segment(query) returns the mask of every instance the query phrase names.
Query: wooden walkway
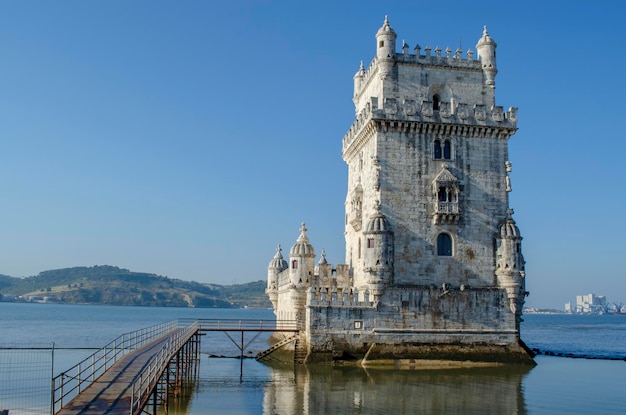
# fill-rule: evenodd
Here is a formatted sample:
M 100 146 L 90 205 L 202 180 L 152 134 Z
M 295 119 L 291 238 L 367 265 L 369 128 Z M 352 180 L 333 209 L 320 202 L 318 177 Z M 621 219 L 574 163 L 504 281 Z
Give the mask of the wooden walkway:
M 99 378 L 62 408 L 57 414 L 66 415 L 101 415 L 108 414 L 113 415 L 130 414 L 130 409 L 133 383 L 136 378 L 147 366 L 152 358 L 159 353 L 170 339 L 177 333 L 185 329 L 177 329 L 128 354 L 120 359 Z
M 121 336 L 102 349 L 69 370 L 54 378 L 53 383 L 54 392 L 53 405 L 55 415 L 135 415 L 143 413 L 157 414 L 159 382 L 163 373 L 167 375 L 164 398 L 166 407 L 169 385 L 169 364 L 175 356 L 177 373 L 183 374 L 184 358 L 198 353 L 199 336 L 201 332 L 218 331 L 224 332 L 240 350 L 242 359 L 247 345 L 244 341 L 244 332 L 257 332 L 257 336 L 262 332 L 287 332 L 298 333 L 297 325 L 292 321 L 188 319 L 180 319 L 176 322 L 168 322 Z M 227 332 L 242 332 L 240 344 Z M 147 405 L 152 395 L 152 411 Z M 68 403 L 64 405 L 65 399 L 74 396 Z

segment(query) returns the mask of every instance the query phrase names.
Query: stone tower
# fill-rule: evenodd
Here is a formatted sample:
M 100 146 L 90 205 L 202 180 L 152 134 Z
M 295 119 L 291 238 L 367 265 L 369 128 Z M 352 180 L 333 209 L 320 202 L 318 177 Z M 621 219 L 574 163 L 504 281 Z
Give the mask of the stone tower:
M 501 352 L 496 361 L 531 361 L 519 337 L 522 307 L 526 293 L 520 233 L 509 206 L 511 164 L 508 160 L 508 140 L 516 133 L 517 109 L 495 106 L 496 44 L 485 28 L 476 46 L 477 60 L 470 49 L 463 58 L 463 51 L 416 46 L 410 54 L 408 44 L 403 43 L 400 54 L 396 52 L 396 35 L 387 18 L 375 36 L 376 55 L 367 69 L 362 63 L 354 77 L 354 100 L 356 119 L 342 141 L 343 160 L 349 165 L 345 214 L 346 263 L 319 277 L 319 266 L 313 272 L 314 252 L 302 226 L 300 238 L 290 253 L 290 261 L 306 263 L 306 270 L 289 268 L 291 287 L 279 284 L 288 280 L 277 273 L 278 288 L 267 293 L 278 297 L 277 317 L 281 311 L 280 298 L 302 298 L 301 291 L 307 291 L 306 301 L 291 305 L 298 308 L 310 359 L 347 354 L 368 360 L 414 358 L 437 359 L 452 356 L 473 360 L 494 359 L 493 347 Z

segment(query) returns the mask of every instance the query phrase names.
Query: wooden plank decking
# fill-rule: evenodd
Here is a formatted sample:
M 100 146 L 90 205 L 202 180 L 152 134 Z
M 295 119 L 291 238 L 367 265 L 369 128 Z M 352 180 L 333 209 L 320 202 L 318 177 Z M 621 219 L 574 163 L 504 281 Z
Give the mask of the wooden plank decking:
M 133 380 L 147 365 L 152 357 L 158 353 L 172 336 L 183 329 L 177 329 L 121 358 L 99 378 L 62 408 L 57 414 L 62 415 L 102 415 L 106 414 L 113 415 L 128 415 L 130 411 L 131 391 Z

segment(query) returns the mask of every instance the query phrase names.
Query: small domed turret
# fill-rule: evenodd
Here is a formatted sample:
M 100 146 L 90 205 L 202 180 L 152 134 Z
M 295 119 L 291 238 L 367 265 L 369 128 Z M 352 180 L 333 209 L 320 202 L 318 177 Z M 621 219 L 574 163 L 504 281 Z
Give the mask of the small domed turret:
M 268 267 L 269 269 L 278 270 L 278 272 L 280 272 L 288 268 L 288 266 L 287 262 L 283 257 L 281 252 L 282 250 L 281 245 L 279 244 L 276 250 L 276 254 L 270 262 Z
M 268 266 L 268 270 L 267 287 L 266 291 L 272 303 L 275 311 L 277 306 L 278 292 L 278 286 L 279 274 L 288 268 L 288 264 L 283 258 L 281 252 L 282 250 L 280 245 L 278 245 L 276 251 L 274 258 L 270 262 Z
M 382 58 L 392 58 L 395 53 L 395 43 L 397 36 L 395 32 L 389 24 L 388 18 L 386 15 L 383 25 L 376 34 L 377 44 L 377 57 Z
M 355 97 L 360 93 L 363 81 L 365 74 L 365 70 L 363 62 L 361 60 L 359 69 L 354 76 L 354 92 L 353 96 Z M 358 108 L 355 109 L 358 111 Z
M 296 242 L 292 247 L 290 251 L 290 257 L 295 256 L 315 257 L 315 252 L 313 246 L 309 243 L 309 239 L 306 233 L 307 229 L 304 222 L 303 222 L 300 229 L 301 232 Z
M 380 209 L 380 205 L 376 205 L 376 211 L 373 216 L 371 216 L 366 228 L 365 233 L 385 232 L 390 232 L 391 230 L 386 218 Z
M 395 32 L 389 24 L 387 16 L 385 16 L 385 20 L 383 25 L 376 34 L 377 46 L 377 53 L 376 55 L 379 61 L 380 68 L 381 74 L 380 72 L 381 79 L 385 79 L 392 71 L 395 55 L 396 43 L 397 36 Z
M 297 287 L 307 286 L 311 283 L 311 279 L 315 266 L 314 262 L 315 256 L 315 251 L 313 247 L 309 242 L 309 238 L 306 234 L 307 229 L 304 222 L 303 222 L 300 229 L 301 232 L 296 242 L 292 247 L 290 251 L 289 260 L 290 279 L 292 284 Z
M 522 238 L 518 227 L 512 217 L 514 210 L 508 209 L 507 215 L 500 228 L 500 236 L 496 241 L 497 249 L 496 273 L 498 285 L 506 290 L 509 301 L 511 311 L 516 315 L 517 323 L 519 325 L 525 294 L 525 273 L 524 268 L 525 262 L 521 250 L 521 242 Z
M 521 240 L 522 238 L 520 234 L 519 228 L 517 226 L 515 222 L 510 215 L 509 215 L 505 221 L 502 225 L 500 229 L 500 234 L 501 238 L 506 239 L 517 239 Z
M 376 201 L 374 214 L 371 216 L 363 233 L 366 241 L 366 246 L 364 254 L 364 270 L 367 276 L 365 280 L 367 287 L 374 296 L 375 302 L 382 295 L 387 285 L 391 280 L 393 272 L 393 232 L 390 225 L 381 210 L 380 203 Z
M 485 84 L 492 88 L 495 88 L 495 77 L 497 73 L 496 56 L 496 49 L 497 45 L 489 35 L 486 26 L 484 26 L 483 36 L 479 40 L 476 46 L 482 69 L 485 75 Z M 495 101 L 490 104 L 495 105 Z

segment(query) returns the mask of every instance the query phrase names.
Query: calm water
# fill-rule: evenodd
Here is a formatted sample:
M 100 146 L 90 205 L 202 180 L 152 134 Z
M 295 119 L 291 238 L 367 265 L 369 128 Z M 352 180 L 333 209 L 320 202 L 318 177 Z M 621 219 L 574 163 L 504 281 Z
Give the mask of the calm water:
M 318 366 L 306 367 L 270 367 L 251 359 L 213 358 L 208 356 L 236 356 L 240 352 L 223 333 L 215 333 L 202 339 L 202 355 L 199 381 L 171 413 L 180 415 L 221 414 L 285 414 L 590 414 L 626 414 L 626 398 L 622 390 L 626 382 L 626 361 L 619 360 L 580 359 L 546 356 L 536 357 L 538 365 L 531 369 L 509 366 L 503 368 L 417 371 Z M 10 415 L 45 413 L 51 372 L 59 373 L 93 351 L 89 350 L 63 350 L 67 347 L 99 348 L 123 333 L 177 318 L 235 318 L 272 319 L 274 314 L 268 310 L 196 309 L 51 305 L 0 303 L 0 345 L 55 345 L 54 369 L 49 366 L 50 352 L 0 351 L 0 409 L 11 409 Z M 530 347 L 555 353 L 593 356 L 605 358 L 626 358 L 626 316 L 526 315 L 521 336 Z M 247 350 L 250 355 L 267 347 L 266 337 L 262 336 L 253 341 L 251 336 L 245 340 L 251 342 Z M 7 374 L 15 375 L 17 368 L 22 368 L 17 380 L 6 381 Z M 18 400 L 8 398 L 18 392 L 23 396 Z

